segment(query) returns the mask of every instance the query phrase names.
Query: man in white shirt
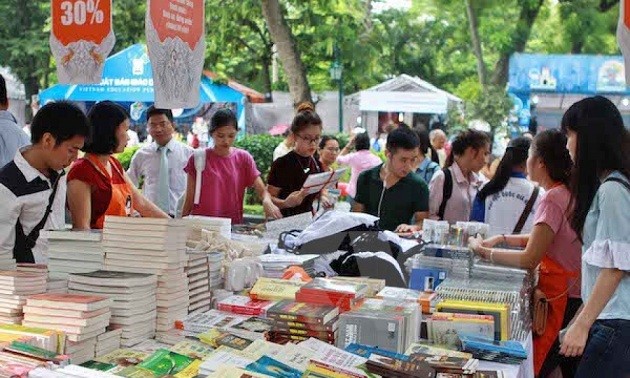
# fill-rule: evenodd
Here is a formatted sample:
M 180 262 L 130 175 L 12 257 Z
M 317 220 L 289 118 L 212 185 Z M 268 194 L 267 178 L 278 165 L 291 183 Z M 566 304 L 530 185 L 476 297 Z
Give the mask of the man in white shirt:
M 141 177 L 144 177 L 143 189 L 144 195 L 169 215 L 173 216 L 177 215 L 177 205 L 179 200 L 186 192 L 187 178 L 184 168 L 193 153 L 193 149 L 185 144 L 173 139 L 174 128 L 172 111 L 168 109 L 159 109 L 152 106 L 147 111 L 147 126 L 149 134 L 153 141 L 139 149 L 133 157 L 127 174 L 137 186 Z
M 38 237 L 42 229 L 57 229 L 65 227 L 66 179 L 63 169 L 71 164 L 77 157 L 78 151 L 83 147 L 85 138 L 90 136 L 89 121 L 81 109 L 69 102 L 54 102 L 46 105 L 40 109 L 33 120 L 31 130 L 33 144 L 15 153 L 15 158 L 0 170 L 0 270 L 15 269 L 13 258 L 19 263 L 46 263 L 46 242 Z

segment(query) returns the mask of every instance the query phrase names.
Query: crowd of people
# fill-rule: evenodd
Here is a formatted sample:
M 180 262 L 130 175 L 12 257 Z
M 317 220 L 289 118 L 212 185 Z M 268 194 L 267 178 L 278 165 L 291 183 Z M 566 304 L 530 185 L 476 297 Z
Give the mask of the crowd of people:
M 147 112 L 147 129 L 153 141 L 137 151 L 126 172 L 114 155 L 124 150 L 128 140 L 129 116 L 121 106 L 107 100 L 94 105 L 87 114 L 69 101 L 45 104 L 32 119 L 30 141 L 26 140 L 9 112 L 4 80 L 0 77 L 0 216 L 0 252 L 11 253 L 18 262 L 36 262 L 42 259 L 43 241 L 37 237 L 43 228 L 63 228 L 68 208 L 74 229 L 101 229 L 106 215 L 155 217 L 160 218 L 199 215 L 230 218 L 235 225 L 243 222 L 243 199 L 247 188 L 253 188 L 261 199 L 267 218 L 279 218 L 329 208 L 335 203 L 326 189 L 314 194 L 302 187 L 308 176 L 344 166 L 351 168 L 347 192 L 352 211 L 369 213 L 380 218 L 380 228 L 404 234 L 420 232 L 424 219 L 446 220 L 450 223 L 473 220 L 490 224 L 489 239 L 470 238 L 469 247 L 483 259 L 500 265 L 539 270 L 537 289 L 550 305 L 545 327 L 534 337 L 534 360 L 537 376 L 545 376 L 560 365 L 566 377 L 612 376 L 630 370 L 630 257 L 630 211 L 630 139 L 618 109 L 604 97 L 591 97 L 575 103 L 564 115 L 560 129 L 512 139 L 492 175 L 480 173 L 488 167 L 491 144 L 489 134 L 471 129 L 457 133 L 449 144 L 444 130 L 416 131 L 403 124 L 390 129 L 381 148 L 380 137 L 372 141 L 366 133 L 355 134 L 343 148 L 335 137 L 323 136 L 323 122 L 311 104 L 300 104 L 285 139 L 276 149 L 266 184 L 250 152 L 233 147 L 239 128 L 235 114 L 227 108 L 216 111 L 208 128 L 214 147 L 196 150 L 174 139 L 174 122 L 171 110 L 151 107 Z M 374 152 L 376 145 L 383 152 L 384 162 Z

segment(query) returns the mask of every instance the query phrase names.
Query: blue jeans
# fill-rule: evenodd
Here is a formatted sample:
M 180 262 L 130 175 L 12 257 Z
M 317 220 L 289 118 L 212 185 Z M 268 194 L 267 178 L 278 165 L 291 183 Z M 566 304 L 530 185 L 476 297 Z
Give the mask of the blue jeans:
M 599 377 L 600 378 L 625 378 L 630 377 L 630 320 L 625 320 L 618 319 L 614 320 L 597 320 L 590 329 L 589 335 L 582 359 L 577 371 L 576 377 L 581 378 Z

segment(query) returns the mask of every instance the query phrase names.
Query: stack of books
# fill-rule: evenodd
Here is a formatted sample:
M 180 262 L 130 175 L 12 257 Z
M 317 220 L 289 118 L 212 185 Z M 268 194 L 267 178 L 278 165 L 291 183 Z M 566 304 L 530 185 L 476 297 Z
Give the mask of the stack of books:
M 368 290 L 368 284 L 346 282 L 342 283 L 324 278 L 314 278 L 313 280 L 300 288 L 295 297 L 297 301 L 301 302 L 326 305 L 339 307 L 341 311 L 349 311 L 359 305 L 365 297 Z
M 66 347 L 64 353 L 70 356 L 74 363 L 82 363 L 95 357 L 97 337 L 105 332 L 111 317 L 110 306 L 112 302 L 108 297 L 99 296 L 72 294 L 40 294 L 28 298 L 27 303 L 24 307 L 24 318 L 23 325 L 28 327 L 49 328 L 65 333 L 67 337 Z
M 95 357 L 99 358 L 98 357 L 106 355 L 116 350 L 120 349 L 121 345 L 121 338 L 123 330 L 121 329 L 112 329 L 114 330 L 109 330 L 101 335 L 97 336 L 96 345 Z
M 303 341 L 312 337 L 334 345 L 337 338 L 338 324 L 337 319 L 339 315 L 339 307 L 306 303 L 287 300 L 282 300 L 267 310 L 267 317 L 275 322 L 269 338 L 271 341 L 282 344 L 289 342 Z
M 4 325 L 0 325 L 0 339 L 4 342 L 20 341 L 49 351 L 55 353 L 63 353 L 64 340 L 63 333 L 48 329 L 27 327 L 20 325 L 6 324 Z
M 48 280 L 47 287 L 47 291 L 45 292 L 52 294 L 64 294 L 68 292 L 68 280 L 66 279 L 55 279 L 49 278 Z
M 224 218 L 200 216 L 194 216 L 190 215 L 182 219 L 189 228 L 189 232 L 188 239 L 192 241 L 197 241 L 202 240 L 202 230 L 204 230 L 215 233 L 227 239 L 231 239 L 232 230 L 231 219 L 229 218 Z
M 314 262 L 320 255 L 305 255 L 283 254 L 265 254 L 257 257 L 257 258 L 261 263 L 263 267 L 263 276 L 270 278 L 282 278 L 285 270 L 291 266 L 300 266 L 311 276 L 315 276 L 314 266 Z
M 421 316 L 419 306 L 415 303 L 390 303 L 386 301 L 377 299 L 366 299 L 362 305 L 358 308 L 340 315 L 339 331 L 336 346 L 344 349 L 352 344 L 370 345 L 398 353 L 402 353 L 414 342 L 418 340 L 420 333 L 420 322 Z
M 106 296 L 112 299 L 110 324 L 113 329 L 121 329 L 120 344 L 126 347 L 134 345 L 144 340 L 155 336 L 156 304 L 157 277 L 152 274 L 105 271 L 96 271 L 91 273 L 73 274 L 69 276 L 69 289 L 71 293 Z
M 0 271 L 0 323 L 5 324 L 21 324 L 23 317 L 23 307 L 26 302 L 28 296 L 32 295 L 45 293 L 47 284 L 45 273 L 34 273 L 18 271 Z
M 222 272 L 223 264 L 225 257 L 223 253 L 219 252 L 208 252 L 209 278 L 209 286 L 211 291 L 222 289 L 224 286 L 224 281 Z
M 177 220 L 168 219 L 118 217 L 107 216 L 104 223 L 103 242 L 105 253 L 105 266 L 107 270 L 140 273 L 154 274 L 158 276 L 158 283 L 156 299 L 157 303 L 157 310 L 156 333 L 166 332 L 173 328 L 175 321 L 188 315 L 189 303 L 188 278 L 185 269 L 188 262 L 186 251 L 186 242 L 188 229 L 185 223 Z
M 67 280 L 59 278 L 50 278 L 47 264 L 17 263 L 17 271 L 22 272 L 33 273 L 37 273 L 44 274 L 48 278 L 47 283 L 47 293 L 53 293 L 62 294 L 67 293 Z
M 5 377 L 26 377 L 29 371 L 41 366 L 57 367 L 61 365 L 67 365 L 69 361 L 67 356 L 62 355 L 34 346 L 30 344 L 18 341 L 13 341 L 4 345 L 0 354 L 0 376 Z
M 181 330 L 190 335 L 195 335 L 206 332 L 214 328 L 221 329 L 248 319 L 249 316 L 238 315 L 227 312 L 216 310 L 211 310 L 204 313 L 191 314 L 177 321 L 175 325 L 177 329 Z
M 427 327 L 428 339 L 434 344 L 443 346 L 452 349 L 458 349 L 460 346 L 460 341 L 458 335 L 463 334 L 485 338 L 494 339 L 495 335 L 495 325 L 494 318 L 489 315 L 463 314 L 454 313 L 442 313 L 436 312 L 427 320 Z
M 188 252 L 188 262 L 186 268 L 186 272 L 188 279 L 188 284 L 190 300 L 189 308 L 188 309 L 189 313 L 204 312 L 210 310 L 211 304 L 211 297 L 209 275 L 209 262 L 207 253 L 200 253 Z
M 277 303 L 273 301 L 257 300 L 251 299 L 250 297 L 241 295 L 232 295 L 217 302 L 216 307 L 219 310 L 236 314 L 250 316 L 258 316 L 265 317 L 268 309 Z
M 47 264 L 27 263 L 19 263 L 18 262 L 16 271 L 31 273 L 38 273 L 47 275 L 48 273 L 48 269 Z
M 406 302 L 417 303 L 420 307 L 423 314 L 428 314 L 432 313 L 438 301 L 438 297 L 436 293 L 432 292 L 426 292 L 417 290 L 392 287 L 386 287 L 376 295 L 376 298 L 384 299 L 390 302 Z
M 338 276 L 327 278 L 334 282 L 346 283 L 359 284 L 367 284 L 368 288 L 366 294 L 366 298 L 372 298 L 376 297 L 378 293 L 386 287 L 386 283 L 384 279 L 377 279 L 366 277 L 349 277 Z
M 39 238 L 44 238 L 48 240 L 48 269 L 50 278 L 59 279 L 66 279 L 69 273 L 83 273 L 98 270 L 103 268 L 103 250 L 101 242 L 102 236 L 101 232 L 93 230 L 87 231 L 54 230 L 50 231 L 42 231 Z

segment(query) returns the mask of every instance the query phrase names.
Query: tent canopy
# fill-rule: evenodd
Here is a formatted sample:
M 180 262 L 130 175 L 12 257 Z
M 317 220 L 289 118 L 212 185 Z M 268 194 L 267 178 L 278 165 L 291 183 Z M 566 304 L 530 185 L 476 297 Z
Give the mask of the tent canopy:
M 358 103 L 361 111 L 404 112 L 434 114 L 439 114 L 446 113 L 449 106 L 463 102 L 460 98 L 431 84 L 417 77 L 402 74 L 375 86 L 354 94 L 347 96 L 346 101 L 352 103 Z

